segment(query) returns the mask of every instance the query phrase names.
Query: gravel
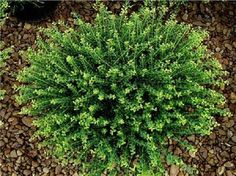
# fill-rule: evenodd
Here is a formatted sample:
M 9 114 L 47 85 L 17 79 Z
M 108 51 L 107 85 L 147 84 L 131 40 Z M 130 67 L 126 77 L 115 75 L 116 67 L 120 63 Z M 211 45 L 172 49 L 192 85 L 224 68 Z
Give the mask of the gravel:
M 78 12 L 85 21 L 91 22 L 96 15 L 92 7 L 92 2 L 84 2 L 65 1 L 60 4 L 54 16 L 38 23 L 31 23 L 19 22 L 13 18 L 7 19 L 5 24 L 0 30 L 1 34 L 1 39 L 6 43 L 5 47 L 13 46 L 14 50 L 10 57 L 7 61 L 6 72 L 3 76 L 3 87 L 6 91 L 6 96 L 0 104 L 0 176 L 40 175 L 77 176 L 78 167 L 72 165 L 62 166 L 54 159 L 45 155 L 44 149 L 38 149 L 37 146 L 39 139 L 31 140 L 32 135 L 36 129 L 32 124 L 33 117 L 18 115 L 21 108 L 15 101 L 16 91 L 12 88 L 19 85 L 15 76 L 18 71 L 28 65 L 24 57 L 19 55 L 19 51 L 25 50 L 29 47 L 37 47 L 34 43 L 39 27 L 50 27 L 52 22 L 60 19 L 66 21 L 67 24 L 73 26 L 73 19 L 69 13 L 73 10 Z M 205 41 L 208 47 L 209 52 L 213 52 L 215 56 L 220 62 L 225 70 L 229 72 L 228 77 L 230 84 L 222 88 L 218 91 L 222 91 L 227 99 L 227 105 L 233 114 L 233 117 L 227 118 L 215 117 L 220 124 L 209 137 L 202 137 L 194 135 L 188 137 L 187 140 L 191 143 L 197 146 L 197 153 L 187 153 L 173 142 L 169 147 L 176 154 L 184 158 L 184 161 L 198 168 L 200 176 L 214 176 L 218 175 L 231 176 L 236 175 L 236 79 L 236 23 L 235 19 L 236 13 L 236 2 L 213 2 L 209 3 L 191 2 L 188 7 L 183 7 L 178 16 L 178 20 L 183 22 L 190 23 L 197 27 L 201 27 L 209 31 L 210 37 Z M 180 170 L 176 165 L 170 165 L 169 170 L 171 176 L 185 176 L 186 174 Z M 116 2 L 105 2 L 113 12 L 118 13 L 123 3 L 118 1 Z

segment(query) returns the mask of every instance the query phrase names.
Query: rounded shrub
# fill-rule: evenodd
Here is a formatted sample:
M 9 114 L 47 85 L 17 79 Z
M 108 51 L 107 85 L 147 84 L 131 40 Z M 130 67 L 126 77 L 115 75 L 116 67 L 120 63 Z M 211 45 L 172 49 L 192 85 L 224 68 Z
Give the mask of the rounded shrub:
M 124 9 L 118 17 L 107 11 L 102 5 L 98 14 L 93 24 L 86 23 L 78 19 L 78 28 L 69 28 L 63 32 L 55 27 L 44 30 L 44 34 L 48 37 L 47 41 L 37 40 L 38 47 L 36 51 L 29 49 L 28 56 L 31 66 L 23 70 L 17 78 L 26 84 L 20 87 L 20 95 L 17 100 L 21 103 L 28 103 L 27 107 L 21 112 L 39 117 L 34 124 L 39 128 L 35 135 L 44 138 L 42 145 L 49 148 L 49 153 L 64 161 L 79 163 L 81 173 L 87 173 L 91 175 L 99 175 L 103 174 L 112 175 L 122 174 L 127 175 L 160 175 L 164 174 L 163 161 L 181 163 L 167 150 L 168 140 L 178 141 L 182 146 L 191 149 L 182 137 L 194 134 L 208 135 L 217 124 L 214 118 L 215 115 L 227 115 L 227 110 L 221 107 L 225 101 L 224 96 L 212 89 L 225 83 L 220 77 L 224 74 L 219 63 L 207 53 L 206 46 L 202 43 L 208 33 L 198 29 L 193 29 L 190 25 L 179 24 L 173 19 L 166 21 L 156 16 L 155 9 L 143 8 L 127 17 Z

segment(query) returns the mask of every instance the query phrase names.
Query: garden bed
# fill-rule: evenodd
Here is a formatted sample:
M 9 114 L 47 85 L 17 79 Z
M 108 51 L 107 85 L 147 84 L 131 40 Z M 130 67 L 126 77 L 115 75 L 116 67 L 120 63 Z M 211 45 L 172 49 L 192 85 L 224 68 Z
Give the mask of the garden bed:
M 29 47 L 35 48 L 34 42 L 40 26 L 46 27 L 51 26 L 53 21 L 60 19 L 65 21 L 73 27 L 73 20 L 69 12 L 76 11 L 80 13 L 85 21 L 91 21 L 95 16 L 95 11 L 93 10 L 90 2 L 82 2 L 78 3 L 72 2 L 62 2 L 59 6 L 56 12 L 51 18 L 39 23 L 33 23 L 19 22 L 13 18 L 8 19 L 1 29 L 1 38 L 5 43 L 5 47 L 13 46 L 14 50 L 7 62 L 6 71 L 3 77 L 3 87 L 6 91 L 6 95 L 3 101 L 0 102 L 0 119 L 3 123 L 0 130 L 0 175 L 6 176 L 9 175 L 69 175 L 73 176 L 77 175 L 77 168 L 71 165 L 64 167 L 60 165 L 52 158 L 45 157 L 44 151 L 36 149 L 37 140 L 29 140 L 36 128 L 32 124 L 33 117 L 17 115 L 21 108 L 15 101 L 15 96 L 16 92 L 13 88 L 19 84 L 16 80 L 16 73 L 27 65 L 24 58 L 19 55 L 18 51 L 25 50 Z M 207 4 L 197 2 L 190 4 L 189 8 L 183 7 L 178 16 L 178 20 L 193 24 L 195 26 L 199 26 L 207 29 L 210 33 L 210 39 L 205 41 L 209 49 L 209 52 L 213 52 L 215 56 L 229 73 L 228 77 L 229 81 L 229 85 L 220 89 L 227 99 L 228 106 L 233 114 L 233 118 L 224 118 L 216 117 L 221 126 L 217 127 L 209 137 L 190 136 L 186 139 L 197 146 L 198 150 L 196 154 L 189 154 L 182 150 L 174 143 L 170 143 L 169 147 L 176 154 L 182 156 L 186 162 L 197 167 L 200 171 L 199 175 L 206 176 L 211 176 L 220 175 L 231 176 L 236 175 L 236 101 L 236 65 L 235 61 L 236 53 L 236 23 L 234 19 L 236 12 L 236 3 L 232 2 L 214 2 Z M 169 166 L 171 176 L 183 176 L 184 174 L 175 165 Z M 121 7 L 121 3 L 117 2 L 107 4 L 113 12 L 118 12 Z

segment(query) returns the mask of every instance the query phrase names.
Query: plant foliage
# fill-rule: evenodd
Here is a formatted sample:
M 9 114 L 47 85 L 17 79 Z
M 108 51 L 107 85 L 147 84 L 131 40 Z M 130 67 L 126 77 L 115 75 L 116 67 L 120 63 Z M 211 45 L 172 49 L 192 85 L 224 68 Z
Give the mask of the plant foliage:
M 2 21 L 6 15 L 6 9 L 8 8 L 8 4 L 7 0 L 1 0 L 0 3 L 0 26 L 2 22 Z
M 202 43 L 207 35 L 205 31 L 194 29 L 189 25 L 179 24 L 173 19 L 164 22 L 161 17 L 157 17 L 155 9 L 143 8 L 127 17 L 125 9 L 119 16 L 113 15 L 102 6 L 93 24 L 87 23 L 77 19 L 79 29 L 68 28 L 65 32 L 61 32 L 55 27 L 43 30 L 49 39 L 45 41 L 39 39 L 37 51 L 29 50 L 28 55 L 31 66 L 20 73 L 18 79 L 27 84 L 20 87 L 20 95 L 17 100 L 21 103 L 29 103 L 28 108 L 23 109 L 22 113 L 39 116 L 35 123 L 38 129 L 35 136 L 45 137 L 42 145 L 51 148 L 49 152 L 65 162 L 69 161 L 80 164 L 81 172 L 91 175 L 100 175 L 104 173 L 111 175 L 117 175 L 117 173 L 140 175 L 161 175 L 165 172 L 162 163 L 166 160 L 181 164 L 167 149 L 168 139 L 179 141 L 185 148 L 189 145 L 180 138 L 193 134 L 208 135 L 217 124 L 214 118 L 215 115 L 227 115 L 227 110 L 220 108 L 225 101 L 223 96 L 210 87 L 225 84 L 221 77 L 224 73 L 219 63 L 207 53 L 206 47 Z
M 0 81 L 1 81 L 1 77 L 3 73 L 3 68 L 5 65 L 5 61 L 9 55 L 10 49 L 5 49 L 1 51 L 0 52 Z M 0 99 L 1 101 L 3 99 L 5 92 L 5 91 L 0 89 Z M 0 87 L 1 89 L 1 82 L 0 83 Z M 2 45 L 0 42 L 0 47 Z
M 1 31 L 1 26 L 3 25 L 5 17 L 6 17 L 6 10 L 8 7 L 8 5 L 7 0 L 1 0 L 0 3 L 0 29 Z M 5 64 L 4 62 L 8 55 L 8 49 L 6 50 L 0 50 L 0 81 L 1 81 L 1 77 L 3 72 L 2 70 Z M 2 100 L 5 92 L 4 90 L 1 90 L 1 82 L 0 83 L 0 100 Z M 1 40 L 0 43 L 0 49 L 2 45 L 2 44 Z M 0 38 L 2 37 L 0 33 Z

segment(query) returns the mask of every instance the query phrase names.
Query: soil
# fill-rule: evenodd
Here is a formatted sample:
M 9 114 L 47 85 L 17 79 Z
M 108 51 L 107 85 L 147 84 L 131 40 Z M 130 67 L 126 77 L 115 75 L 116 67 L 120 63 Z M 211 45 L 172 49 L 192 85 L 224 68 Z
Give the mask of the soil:
M 16 79 L 17 72 L 28 65 L 23 55 L 18 53 L 25 50 L 29 47 L 35 48 L 35 40 L 39 27 L 50 27 L 54 21 L 63 20 L 69 25 L 73 26 L 74 22 L 70 11 L 75 11 L 79 13 L 83 20 L 90 22 L 95 16 L 96 11 L 92 9 L 92 2 L 75 2 L 63 1 L 58 6 L 56 12 L 48 19 L 35 23 L 23 22 L 11 17 L 7 19 L 5 23 L 0 29 L 1 38 L 5 43 L 5 47 L 13 46 L 13 51 L 10 58 L 7 61 L 7 66 L 3 69 L 6 71 L 2 78 L 3 82 L 3 88 L 7 93 L 3 101 L 0 101 L 0 176 L 43 175 L 74 176 L 78 175 L 79 168 L 70 164 L 66 166 L 61 166 L 55 159 L 45 156 L 43 149 L 38 149 L 37 144 L 40 139 L 35 140 L 31 140 L 32 135 L 36 129 L 32 124 L 33 117 L 18 115 L 21 108 L 15 101 L 16 90 L 13 89 L 20 84 Z M 235 18 L 236 14 L 236 2 L 213 2 L 209 3 L 191 2 L 188 7 L 182 7 L 181 11 L 177 17 L 178 21 L 189 23 L 196 27 L 200 27 L 209 31 L 209 37 L 205 42 L 209 49 L 220 62 L 225 70 L 229 72 L 227 77 L 229 84 L 219 90 L 224 94 L 227 99 L 227 107 L 229 107 L 233 115 L 231 118 L 227 118 L 215 117 L 220 124 L 209 137 L 191 136 L 186 139 L 198 148 L 197 154 L 187 153 L 175 144 L 171 142 L 169 146 L 170 150 L 173 150 L 175 154 L 182 156 L 187 163 L 196 167 L 199 171 L 199 176 L 216 176 L 220 175 L 227 176 L 236 176 L 236 59 L 236 22 Z M 182 176 L 186 175 L 176 166 L 172 165 L 167 167 L 171 176 Z M 120 12 L 122 2 L 106 2 L 109 9 L 116 13 Z

